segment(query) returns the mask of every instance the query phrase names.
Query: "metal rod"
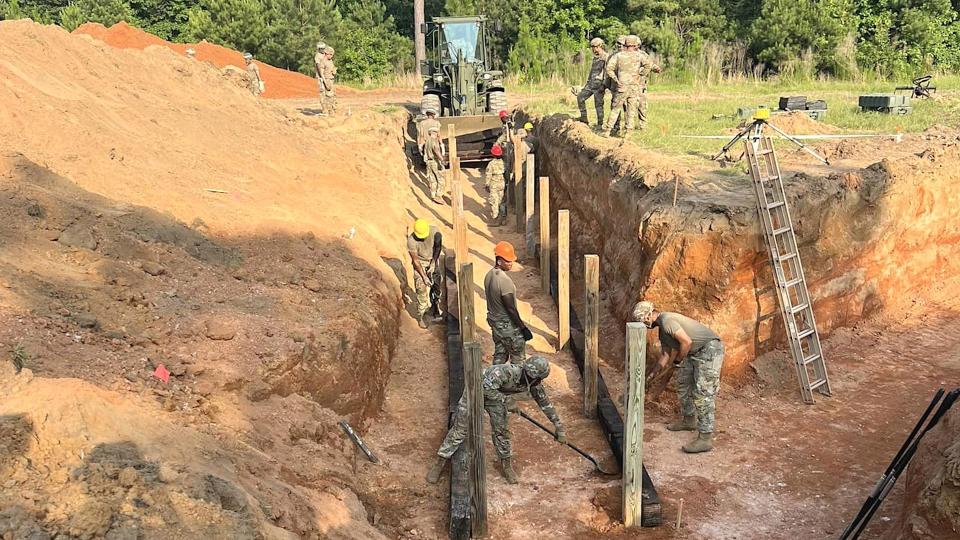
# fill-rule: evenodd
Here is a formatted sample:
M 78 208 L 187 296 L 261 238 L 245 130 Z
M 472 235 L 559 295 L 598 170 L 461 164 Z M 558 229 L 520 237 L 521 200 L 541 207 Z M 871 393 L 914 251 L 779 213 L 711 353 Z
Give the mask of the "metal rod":
M 572 449 L 593 464 L 598 472 L 608 475 L 615 475 L 618 473 L 605 471 L 596 459 L 582 450 L 568 442 L 565 442 L 564 445 Z M 556 437 L 555 433 L 520 409 L 518 414 L 539 428 L 553 437 Z
M 379 460 L 363 442 L 350 425 L 345 421 L 340 421 L 339 424 L 346 433 L 366 456 L 368 460 L 375 464 L 380 464 Z

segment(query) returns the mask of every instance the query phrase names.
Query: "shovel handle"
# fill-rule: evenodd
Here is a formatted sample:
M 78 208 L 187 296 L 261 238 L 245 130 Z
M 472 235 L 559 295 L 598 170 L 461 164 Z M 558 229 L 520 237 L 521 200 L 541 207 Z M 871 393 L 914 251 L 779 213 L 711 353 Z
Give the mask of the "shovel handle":
M 556 436 L 554 432 L 521 410 L 519 410 L 518 414 L 555 438 Z M 568 442 L 562 443 L 572 449 L 599 468 L 598 462 L 591 456 Z

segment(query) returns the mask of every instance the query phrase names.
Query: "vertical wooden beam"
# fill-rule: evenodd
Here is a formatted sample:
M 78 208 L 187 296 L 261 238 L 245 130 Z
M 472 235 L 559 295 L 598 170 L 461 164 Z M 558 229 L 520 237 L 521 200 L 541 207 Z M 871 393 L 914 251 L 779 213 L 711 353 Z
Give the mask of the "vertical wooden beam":
M 458 174 L 454 174 L 452 186 L 452 195 L 453 231 L 455 259 L 455 272 L 459 277 L 459 272 L 461 267 L 468 262 L 468 247 L 466 242 L 465 225 L 463 194 L 462 182 Z M 459 171 L 455 168 L 454 173 Z
M 518 202 L 522 194 L 522 184 L 523 162 L 524 158 L 519 151 L 522 141 L 515 133 L 512 135 L 513 153 L 513 162 L 511 165 L 513 169 L 513 180 L 514 184 L 511 191 L 514 199 L 514 203 L 517 208 L 521 204 Z M 519 220 L 520 213 L 518 210 L 517 215 Z
M 472 263 L 467 262 L 461 266 L 458 275 L 458 294 L 459 318 L 462 343 L 474 341 L 476 328 L 475 320 L 474 297 L 474 277 Z
M 644 429 L 645 372 L 647 328 L 641 323 L 628 323 L 626 327 L 625 380 L 625 425 L 622 476 L 623 484 L 623 509 L 624 527 L 641 526 L 642 506 L 643 435 Z
M 424 5 L 424 0 L 413 0 L 414 18 L 415 65 L 415 72 L 418 80 L 423 76 L 421 62 L 425 61 L 426 57 L 425 35 L 421 30 L 421 25 L 425 22 Z
M 534 216 L 536 209 L 535 193 L 536 187 L 535 177 L 530 176 L 526 182 L 525 187 L 525 219 L 525 232 L 527 256 L 531 258 L 535 256 L 536 242 L 535 234 L 536 224 Z
M 526 199 L 526 186 L 533 182 L 535 177 L 534 172 L 534 155 L 531 153 L 527 155 L 525 166 L 525 171 L 523 177 L 523 182 L 519 183 L 516 187 L 517 208 L 516 223 L 518 233 L 525 233 L 527 216 L 529 205 Z
M 549 177 L 540 177 L 540 268 L 542 280 L 542 287 L 549 295 L 550 287 L 550 271 L 551 251 L 550 220 L 549 181 Z
M 469 420 L 468 424 L 469 466 L 469 476 L 471 480 L 471 524 L 473 537 L 481 537 L 487 534 L 487 517 L 486 478 L 484 454 L 483 422 L 484 400 L 482 389 L 481 349 L 477 342 L 465 340 L 463 344 L 464 354 L 464 370 Z
M 459 171 L 459 161 L 455 159 L 457 156 L 456 126 L 451 123 L 448 127 L 448 132 L 447 136 L 448 140 L 448 159 L 450 166 L 451 174 L 455 168 Z
M 599 255 L 584 255 L 585 301 L 584 350 L 584 413 L 590 418 L 595 418 L 597 414 L 598 386 L 599 342 Z
M 557 233 L 558 247 L 557 251 L 558 255 L 557 269 L 558 273 L 558 296 L 557 300 L 559 312 L 558 345 L 558 351 L 563 349 L 569 340 L 570 334 L 570 308 L 569 285 L 569 210 L 559 210 L 558 215 Z

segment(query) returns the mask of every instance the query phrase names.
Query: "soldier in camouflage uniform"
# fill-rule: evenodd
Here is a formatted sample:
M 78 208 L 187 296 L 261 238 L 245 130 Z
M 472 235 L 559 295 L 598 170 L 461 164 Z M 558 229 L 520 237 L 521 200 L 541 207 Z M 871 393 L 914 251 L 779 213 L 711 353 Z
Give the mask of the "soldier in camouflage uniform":
M 260 96 L 264 89 L 264 84 L 258 67 L 254 61 L 252 53 L 245 53 L 244 58 L 246 65 L 246 69 L 249 87 L 252 93 L 256 96 Z
M 624 49 L 625 35 L 620 35 L 617 39 L 614 52 L 608 55 L 607 61 L 604 70 L 604 80 L 603 84 L 605 91 L 609 91 L 611 95 L 611 102 L 617 91 L 616 83 L 606 74 L 606 66 Z M 622 120 L 626 116 L 623 114 L 613 126 L 612 131 L 619 133 Z M 603 125 L 602 123 L 597 125 L 597 130 L 603 130 Z
M 423 219 L 417 219 L 414 224 L 413 230 L 407 237 L 407 248 L 414 274 L 414 284 L 418 321 L 419 326 L 424 329 L 428 328 L 430 322 L 440 322 L 439 317 L 431 320 L 427 315 L 431 307 L 430 292 L 432 288 L 439 287 L 442 282 L 441 271 L 439 267 L 439 256 L 442 251 L 442 235 L 437 228 Z
M 504 196 L 506 187 L 505 170 L 505 164 L 502 158 L 504 153 L 500 145 L 495 144 L 492 149 L 493 158 L 486 166 L 484 170 L 485 188 L 488 194 L 487 201 L 490 207 L 491 219 L 490 223 L 493 225 L 502 225 L 506 218 L 506 200 Z
M 505 184 L 511 184 L 512 180 L 514 159 L 513 144 L 513 131 L 514 123 L 513 119 L 506 110 L 500 111 L 499 116 L 503 124 L 501 132 L 494 144 L 499 145 L 502 151 L 502 158 L 504 165 L 504 174 Z
M 484 406 L 490 418 L 493 443 L 501 463 L 501 471 L 506 481 L 511 484 L 518 484 L 518 478 L 512 467 L 512 450 L 507 413 L 519 410 L 510 395 L 528 392 L 555 427 L 555 438 L 562 443 L 566 443 L 566 434 L 558 415 L 544 389 L 541 382 L 548 376 L 550 369 L 549 361 L 542 357 L 532 357 L 522 365 L 514 364 L 504 364 L 487 367 L 484 371 L 482 379 L 482 389 L 484 397 Z M 453 424 L 447 433 L 437 453 L 438 459 L 428 473 L 427 482 L 436 484 L 446 464 L 467 437 L 467 411 L 466 392 L 459 401 Z
M 589 125 L 586 106 L 586 102 L 592 95 L 597 115 L 597 125 L 602 127 L 604 115 L 604 89 L 605 68 L 608 56 L 604 48 L 604 41 L 599 38 L 593 38 L 590 43 L 593 54 L 593 58 L 587 82 L 576 96 L 580 115 L 579 121 Z
M 625 49 L 608 60 L 606 70 L 609 77 L 616 86 L 610 115 L 603 129 L 603 135 L 609 136 L 613 125 L 618 121 L 623 111 L 622 105 L 626 104 L 626 118 L 624 125 L 626 131 L 633 129 L 645 91 L 646 77 L 651 71 L 659 72 L 660 68 L 653 63 L 649 56 L 638 50 L 639 40 L 638 36 L 630 35 L 625 38 Z
M 438 122 L 437 125 L 427 125 L 428 133 L 423 145 L 423 154 L 427 171 L 427 179 L 430 192 L 430 197 L 433 202 L 438 204 L 442 203 L 441 197 L 445 191 L 445 180 L 443 174 L 443 153 L 442 144 L 439 138 L 439 133 L 440 127 Z M 428 120 L 423 121 L 426 124 Z
M 717 334 L 706 326 L 681 314 L 657 311 L 652 302 L 644 301 L 634 306 L 633 319 L 643 323 L 649 328 L 658 327 L 661 354 L 649 377 L 653 378 L 671 359 L 678 368 L 677 390 L 683 418 L 667 426 L 669 431 L 698 431 L 698 438 L 682 447 L 685 453 L 698 453 L 712 450 L 715 425 L 715 403 L 724 356 L 724 346 Z
M 322 59 L 319 50 L 315 60 L 317 71 L 317 75 L 320 92 L 320 106 L 321 114 L 328 115 L 333 115 L 336 111 L 337 103 L 334 82 L 337 71 L 333 58 L 335 52 L 334 48 L 325 44 L 322 53 Z

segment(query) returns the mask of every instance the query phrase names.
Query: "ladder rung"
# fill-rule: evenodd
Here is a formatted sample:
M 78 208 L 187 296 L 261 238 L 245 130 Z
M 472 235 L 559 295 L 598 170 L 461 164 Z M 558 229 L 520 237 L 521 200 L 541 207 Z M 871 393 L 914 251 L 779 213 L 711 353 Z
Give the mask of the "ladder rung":
M 785 255 L 777 256 L 776 258 L 778 262 L 784 262 L 794 258 L 797 257 L 797 253 L 789 253 Z
M 796 285 L 801 283 L 804 280 L 801 278 L 795 278 L 784 283 L 784 287 L 788 288 Z
M 806 303 L 790 308 L 791 314 L 796 314 L 808 308 L 810 306 Z
M 821 386 L 825 385 L 828 381 L 824 378 L 811 383 L 809 389 L 811 391 L 815 390 Z
M 815 334 L 816 330 L 814 329 L 808 329 L 801 332 L 797 335 L 798 339 L 803 339 L 811 335 Z
M 784 201 L 777 201 L 767 205 L 767 209 L 770 210 L 786 205 Z
M 766 149 L 768 150 L 761 150 L 755 155 L 762 156 L 772 154 L 774 151 L 770 149 Z
M 773 231 L 773 235 L 779 235 L 790 231 L 791 227 L 789 226 L 785 226 L 787 227 L 782 227 Z
M 805 358 L 804 357 L 803 364 L 805 366 L 809 365 L 820 358 L 821 358 L 819 354 L 814 354 L 810 356 Z

